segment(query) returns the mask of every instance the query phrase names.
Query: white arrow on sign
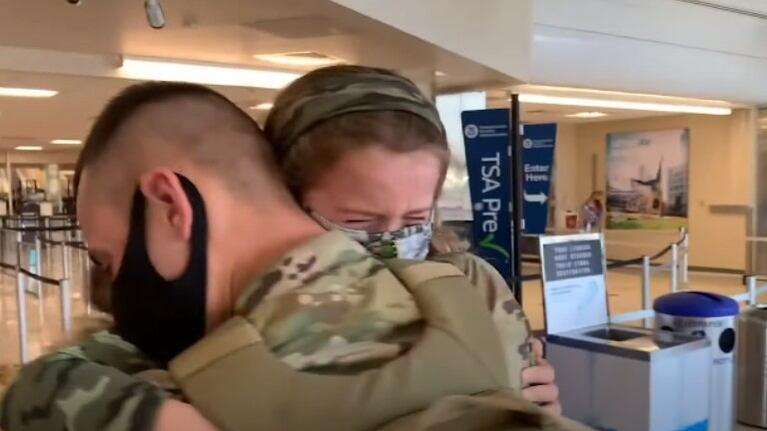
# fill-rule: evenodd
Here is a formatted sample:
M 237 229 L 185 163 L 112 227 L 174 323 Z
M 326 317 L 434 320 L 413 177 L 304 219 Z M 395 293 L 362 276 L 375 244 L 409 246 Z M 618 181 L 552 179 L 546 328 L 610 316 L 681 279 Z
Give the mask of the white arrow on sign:
M 525 201 L 534 203 L 545 204 L 547 200 L 547 196 L 545 193 L 541 192 L 537 194 L 530 194 L 524 193 L 524 199 Z

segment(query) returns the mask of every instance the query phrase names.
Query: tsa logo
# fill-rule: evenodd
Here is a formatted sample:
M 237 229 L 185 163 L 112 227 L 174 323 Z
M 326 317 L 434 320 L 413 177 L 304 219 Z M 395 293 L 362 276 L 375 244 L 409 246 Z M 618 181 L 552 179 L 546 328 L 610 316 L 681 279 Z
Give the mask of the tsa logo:
M 529 139 L 524 139 L 523 142 L 523 148 L 527 149 L 531 149 L 534 147 L 534 143 L 533 140 Z
M 473 139 L 479 136 L 479 131 L 478 127 L 474 124 L 469 124 L 465 126 L 464 132 L 466 137 L 470 139 Z

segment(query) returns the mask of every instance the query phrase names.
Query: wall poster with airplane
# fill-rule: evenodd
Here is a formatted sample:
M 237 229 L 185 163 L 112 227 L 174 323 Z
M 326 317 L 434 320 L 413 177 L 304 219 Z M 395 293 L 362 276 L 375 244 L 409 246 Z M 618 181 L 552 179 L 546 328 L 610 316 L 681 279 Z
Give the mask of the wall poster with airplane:
M 689 128 L 668 130 L 607 134 L 607 229 L 676 229 L 687 226 L 689 187 Z

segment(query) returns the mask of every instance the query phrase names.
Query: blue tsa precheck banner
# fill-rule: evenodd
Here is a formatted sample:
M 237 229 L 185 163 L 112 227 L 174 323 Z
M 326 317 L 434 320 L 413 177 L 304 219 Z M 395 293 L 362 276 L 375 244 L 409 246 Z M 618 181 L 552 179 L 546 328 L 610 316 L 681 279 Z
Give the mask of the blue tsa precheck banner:
M 511 167 L 509 153 L 509 111 L 505 109 L 467 111 L 461 113 L 465 139 L 465 150 L 473 217 L 472 228 L 475 252 L 490 263 L 506 278 L 511 277 L 511 232 L 510 199 Z
M 510 277 L 511 235 L 510 196 L 511 172 L 509 136 L 509 109 L 492 109 L 490 110 L 466 111 L 462 113 L 468 176 L 473 212 L 473 228 L 474 248 L 479 255 L 490 263 L 505 277 Z M 522 132 L 523 154 L 523 185 L 524 199 L 522 228 L 524 232 L 532 234 L 545 234 L 548 217 L 548 205 L 556 132 L 556 124 L 524 125 Z

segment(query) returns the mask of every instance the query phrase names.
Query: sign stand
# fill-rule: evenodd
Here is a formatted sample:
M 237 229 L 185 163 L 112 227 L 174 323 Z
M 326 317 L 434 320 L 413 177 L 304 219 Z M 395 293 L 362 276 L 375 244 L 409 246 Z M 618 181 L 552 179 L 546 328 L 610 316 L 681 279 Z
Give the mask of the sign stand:
M 540 235 L 545 233 L 548 216 L 548 201 L 556 135 L 556 124 L 520 125 L 518 95 L 510 95 L 511 109 L 497 109 L 464 111 L 461 116 L 463 128 L 469 184 L 472 206 L 472 231 L 474 252 L 487 261 L 503 276 L 520 305 L 523 299 L 522 278 L 522 233 Z
M 519 107 L 519 95 L 512 93 L 510 99 L 509 139 L 510 149 L 509 153 L 511 169 L 511 193 L 510 200 L 511 204 L 512 222 L 511 273 L 512 279 L 513 293 L 520 306 L 523 304 L 522 273 L 521 239 L 523 226 L 522 225 L 523 216 L 522 212 L 523 204 L 523 177 L 522 144 L 520 134 Z

